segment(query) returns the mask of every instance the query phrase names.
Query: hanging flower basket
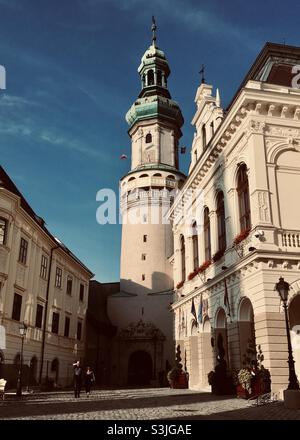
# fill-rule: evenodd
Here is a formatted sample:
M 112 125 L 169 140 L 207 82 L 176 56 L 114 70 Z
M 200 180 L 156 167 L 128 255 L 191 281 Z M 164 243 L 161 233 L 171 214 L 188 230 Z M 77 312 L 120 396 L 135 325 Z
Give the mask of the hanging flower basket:
M 224 255 L 224 250 L 220 250 L 218 251 L 213 255 L 212 260 L 214 263 L 220 260 Z
M 210 260 L 206 260 L 198 269 L 197 273 L 202 273 L 211 265 L 211 261 Z
M 180 281 L 182 282 L 179 282 L 176 286 L 177 289 L 179 289 L 184 285 L 184 281 Z
M 250 228 L 245 230 L 244 230 L 239 233 L 235 238 L 233 244 L 236 245 L 238 244 L 247 238 L 250 232 Z

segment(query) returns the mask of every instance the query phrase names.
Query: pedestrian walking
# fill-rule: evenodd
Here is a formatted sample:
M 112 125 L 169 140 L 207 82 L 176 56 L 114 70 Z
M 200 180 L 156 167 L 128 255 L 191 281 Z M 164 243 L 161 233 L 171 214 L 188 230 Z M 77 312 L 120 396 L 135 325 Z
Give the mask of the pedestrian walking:
M 86 368 L 85 377 L 85 388 L 87 397 L 89 397 L 91 391 L 91 387 L 95 382 L 95 376 L 93 371 L 90 366 Z
M 75 398 L 79 398 L 80 396 L 82 377 L 82 369 L 80 365 L 80 361 L 77 361 L 77 362 L 73 364 L 74 372 L 74 392 Z

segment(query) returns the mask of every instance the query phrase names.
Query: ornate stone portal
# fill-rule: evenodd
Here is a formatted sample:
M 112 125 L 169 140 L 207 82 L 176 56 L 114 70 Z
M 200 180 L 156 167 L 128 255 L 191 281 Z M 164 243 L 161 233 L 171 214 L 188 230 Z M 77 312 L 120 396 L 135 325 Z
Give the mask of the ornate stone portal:
M 158 376 L 164 371 L 163 358 L 163 345 L 165 340 L 165 336 L 155 325 L 150 322 L 145 322 L 141 319 L 136 323 L 131 323 L 125 328 L 121 329 L 117 337 L 119 360 L 119 364 L 120 368 L 118 374 L 118 381 L 120 385 L 149 385 L 156 386 L 158 383 Z

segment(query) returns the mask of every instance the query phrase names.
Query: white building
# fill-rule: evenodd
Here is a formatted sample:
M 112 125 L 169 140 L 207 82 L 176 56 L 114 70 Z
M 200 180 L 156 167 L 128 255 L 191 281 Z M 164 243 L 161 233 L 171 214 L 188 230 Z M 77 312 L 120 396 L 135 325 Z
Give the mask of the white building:
M 183 119 L 179 106 L 171 97 L 167 87 L 167 81 L 170 71 L 165 54 L 156 46 L 155 27 L 152 43 L 143 56 L 138 71 L 141 78 L 142 91 L 126 115 L 132 144 L 131 149 L 131 170 L 121 180 L 120 185 L 122 198 L 121 205 L 123 216 L 122 235 L 120 292 L 109 297 L 108 311 L 112 324 L 118 327 L 118 334 L 115 339 L 112 364 L 113 381 L 118 385 L 131 384 L 144 385 L 157 383 L 174 359 L 172 315 L 170 311 L 170 304 L 173 299 L 173 277 L 171 257 L 173 253 L 173 239 L 171 225 L 166 222 L 164 217 L 170 206 L 170 193 L 182 185 L 185 177 L 178 169 L 178 147 Z
M 285 389 L 288 383 L 287 340 L 283 309 L 275 285 L 281 276 L 291 285 L 289 301 L 290 326 L 297 374 L 300 379 L 300 335 L 300 206 L 298 202 L 300 182 L 300 91 L 293 79 L 293 66 L 300 64 L 300 48 L 268 43 L 259 55 L 226 111 L 221 108 L 219 95 L 213 96 L 211 85 L 203 84 L 198 88 L 195 99 L 197 110 L 192 122 L 195 127 L 195 135 L 191 152 L 191 164 L 188 177 L 170 212 L 174 233 L 174 280 L 177 287 L 177 298 L 172 307 L 175 318 L 175 340 L 187 354 L 187 368 L 190 374 L 190 387 L 198 389 L 208 387 L 207 375 L 216 363 L 217 350 L 216 343 L 219 333 L 223 337 L 226 360 L 230 369 L 241 368 L 248 340 L 254 337 L 256 344 L 260 344 L 264 357 L 264 366 L 270 370 L 273 392 Z M 202 208 L 197 207 L 195 218 L 185 218 L 184 208 L 188 205 L 194 206 L 198 201 L 201 193 Z M 195 316 L 191 313 L 193 302 L 196 310 Z
M 28 326 L 24 344 L 23 365 L 23 385 L 35 384 L 48 378 L 57 385 L 70 384 L 72 379 L 72 364 L 74 360 L 82 358 L 84 354 L 85 316 L 87 306 L 89 281 L 93 274 L 61 242 L 54 238 L 47 229 L 43 220 L 36 215 L 4 170 L 0 166 L 0 331 L 0 376 L 8 380 L 8 386 L 15 386 L 18 368 L 20 362 L 21 338 L 19 331 L 20 324 L 24 323 Z

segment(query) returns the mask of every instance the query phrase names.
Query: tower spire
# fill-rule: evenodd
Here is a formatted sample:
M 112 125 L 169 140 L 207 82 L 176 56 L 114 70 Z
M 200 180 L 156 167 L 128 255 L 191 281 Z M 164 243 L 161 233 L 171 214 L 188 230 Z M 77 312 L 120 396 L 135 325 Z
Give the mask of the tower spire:
M 152 45 L 155 46 L 156 46 L 156 33 L 157 27 L 156 23 L 155 18 L 156 17 L 152 16 L 152 28 L 151 26 L 152 34 Z

